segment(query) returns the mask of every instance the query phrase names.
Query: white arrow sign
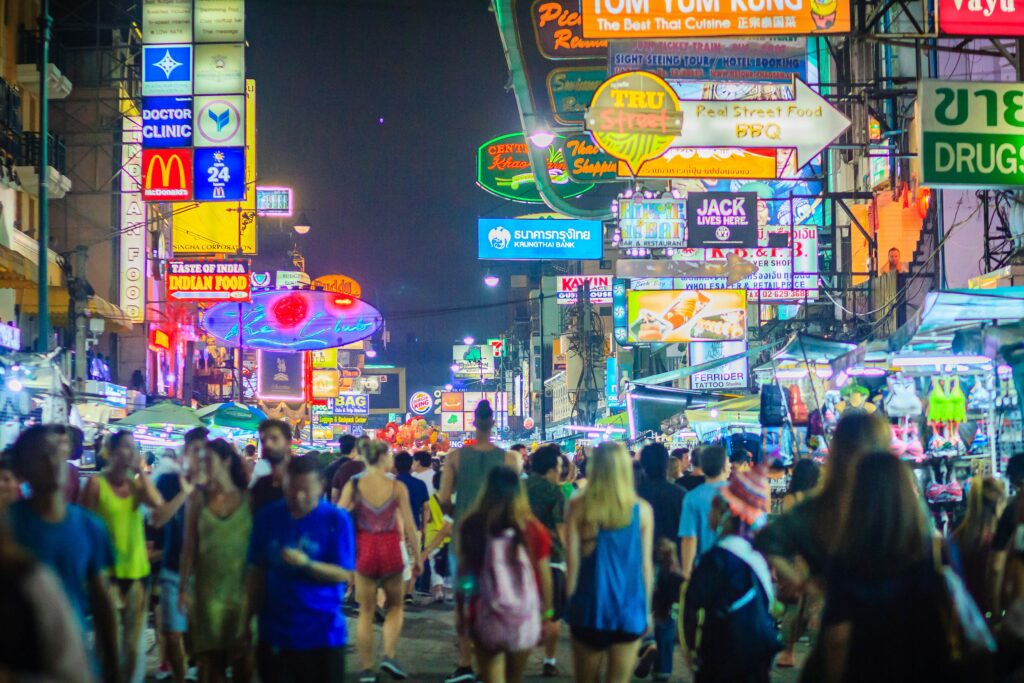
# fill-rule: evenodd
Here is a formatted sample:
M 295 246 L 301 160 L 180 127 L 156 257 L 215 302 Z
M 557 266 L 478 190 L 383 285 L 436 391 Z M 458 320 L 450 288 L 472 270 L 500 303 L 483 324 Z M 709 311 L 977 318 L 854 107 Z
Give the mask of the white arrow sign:
M 800 79 L 794 79 L 795 100 L 761 100 L 711 101 L 680 100 L 683 123 L 681 133 L 671 147 L 770 148 L 776 149 L 795 148 L 797 155 L 797 168 L 802 167 L 816 156 L 851 125 L 852 122 Z

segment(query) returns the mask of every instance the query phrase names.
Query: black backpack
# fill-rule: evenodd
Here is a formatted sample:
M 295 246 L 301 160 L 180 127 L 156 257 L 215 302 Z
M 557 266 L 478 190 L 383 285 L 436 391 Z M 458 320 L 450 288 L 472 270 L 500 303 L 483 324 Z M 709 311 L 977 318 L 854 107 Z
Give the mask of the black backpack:
M 764 427 L 780 427 L 784 425 L 785 410 L 785 406 L 781 389 L 776 383 L 765 384 L 761 389 L 759 422 Z

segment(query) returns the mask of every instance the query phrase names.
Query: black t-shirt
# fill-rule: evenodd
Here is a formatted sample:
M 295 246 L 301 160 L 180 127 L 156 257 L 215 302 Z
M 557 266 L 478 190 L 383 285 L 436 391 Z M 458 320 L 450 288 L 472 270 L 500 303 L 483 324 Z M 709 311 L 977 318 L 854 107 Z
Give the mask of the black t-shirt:
M 1013 539 L 1017 525 L 1017 499 L 1015 496 L 1005 508 L 998 521 L 992 545 L 994 550 L 999 551 L 1004 551 L 1008 549 Z
M 185 506 L 182 506 L 159 532 L 161 537 L 157 545 L 162 549 L 161 563 L 163 567 L 175 572 L 180 571 L 180 557 L 183 544 L 185 525 Z M 162 474 L 156 481 L 156 487 L 165 501 L 170 501 L 182 491 L 178 472 Z
M 681 487 L 688 492 L 691 491 L 701 484 L 705 482 L 706 477 L 704 475 L 686 474 L 675 481 L 676 485 Z
M 646 479 L 637 486 L 637 494 L 649 503 L 653 509 L 654 523 L 655 551 L 658 539 L 665 538 L 677 542 L 680 519 L 685 492 L 679 487 L 665 479 Z
M 251 489 L 250 499 L 252 512 L 254 516 L 263 506 L 269 503 L 275 502 L 284 498 L 283 487 L 274 483 L 272 474 L 266 475 L 258 479 Z
M 329 498 L 330 494 L 330 483 L 333 482 L 334 477 L 339 468 L 351 460 L 351 457 L 347 455 L 342 455 L 329 464 L 324 470 L 324 481 L 328 483 L 328 486 L 326 486 L 324 495 Z

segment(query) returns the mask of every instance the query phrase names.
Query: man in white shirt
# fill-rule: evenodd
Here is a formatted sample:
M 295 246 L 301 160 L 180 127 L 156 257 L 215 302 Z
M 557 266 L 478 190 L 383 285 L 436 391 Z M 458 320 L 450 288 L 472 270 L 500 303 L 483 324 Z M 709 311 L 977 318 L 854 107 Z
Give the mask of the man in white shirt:
M 421 450 L 413 454 L 412 476 L 424 482 L 427 488 L 429 495 L 434 495 L 436 491 L 433 482 L 435 472 L 432 466 L 432 455 L 429 451 Z

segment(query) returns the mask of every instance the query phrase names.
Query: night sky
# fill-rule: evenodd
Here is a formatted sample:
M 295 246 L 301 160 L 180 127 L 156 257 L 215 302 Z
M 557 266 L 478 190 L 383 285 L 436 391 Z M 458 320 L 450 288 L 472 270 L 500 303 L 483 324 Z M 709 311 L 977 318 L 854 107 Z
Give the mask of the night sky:
M 293 186 L 298 207 L 306 212 L 313 229 L 300 243 L 311 276 L 343 272 L 363 285 L 363 297 L 383 310 L 394 345 L 377 360 L 410 366 L 410 389 L 445 381 L 452 342 L 469 333 L 480 339 L 502 332 L 507 317 L 504 307 L 427 317 L 411 317 L 402 314 L 434 308 L 457 308 L 507 300 L 507 289 L 488 290 L 481 284 L 486 267 L 476 260 L 476 218 L 480 215 L 516 215 L 514 209 L 474 185 L 476 146 L 495 135 L 519 129 L 515 99 L 504 87 L 508 72 L 494 18 L 486 0 L 251 0 L 247 1 L 248 74 L 257 81 L 258 169 L 260 184 Z M 405 342 L 418 339 L 416 352 Z

